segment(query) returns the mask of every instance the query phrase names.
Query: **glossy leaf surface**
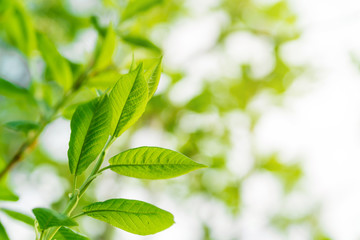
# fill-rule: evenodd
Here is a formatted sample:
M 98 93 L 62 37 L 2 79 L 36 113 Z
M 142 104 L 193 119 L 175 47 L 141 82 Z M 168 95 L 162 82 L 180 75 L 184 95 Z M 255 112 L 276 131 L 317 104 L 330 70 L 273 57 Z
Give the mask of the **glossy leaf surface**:
M 56 240 L 88 240 L 90 239 L 85 236 L 72 230 L 69 228 L 65 227 L 61 227 L 56 234 L 55 237 Z
M 138 120 L 143 113 L 145 109 L 147 103 L 148 93 L 148 87 L 143 75 L 142 64 L 140 64 L 135 70 L 127 74 L 122 76 L 117 82 L 113 88 L 109 96 L 113 111 L 113 118 L 111 126 L 112 130 L 111 131 L 113 136 L 118 137 L 126 130 Z
M 109 161 L 110 165 L 109 168 L 119 174 L 131 177 L 146 179 L 164 179 L 176 177 L 197 169 L 205 167 L 205 165 L 199 164 L 182 154 L 171 150 L 157 147 L 138 147 L 140 148 L 131 149 L 123 152 L 113 157 Z
M 77 224 L 75 221 L 65 215 L 59 213 L 51 209 L 43 208 L 37 208 L 33 209 L 33 212 L 39 225 L 40 229 L 44 230 L 50 228 L 50 227 L 63 226 L 76 226 Z
M 68 154 L 70 172 L 75 175 L 78 175 L 85 171 L 90 164 L 94 161 L 104 146 L 110 133 L 111 109 L 108 97 L 104 96 L 105 97 L 98 98 L 79 106 L 76 110 L 71 121 L 71 133 Z
M 83 211 L 86 215 L 108 223 L 114 226 L 129 232 L 140 235 L 147 235 L 159 232 L 171 226 L 174 222 L 173 215 L 170 213 L 155 206 L 145 202 L 135 200 L 119 199 L 111 199 L 104 202 L 100 202 L 94 203 L 84 208 Z

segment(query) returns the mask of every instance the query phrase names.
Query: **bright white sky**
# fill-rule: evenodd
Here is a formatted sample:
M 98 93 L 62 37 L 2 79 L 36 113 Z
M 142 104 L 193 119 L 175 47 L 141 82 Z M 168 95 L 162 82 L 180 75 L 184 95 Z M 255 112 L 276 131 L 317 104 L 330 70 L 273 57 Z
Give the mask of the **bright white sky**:
M 301 157 L 304 162 L 307 175 L 305 188 L 309 189 L 309 200 L 320 200 L 323 204 L 323 216 L 322 221 L 326 230 L 337 240 L 347 240 L 358 239 L 360 235 L 360 191 L 359 187 L 360 179 L 360 77 L 357 67 L 351 63 L 350 53 L 360 53 L 360 2 L 356 0 L 337 1 L 333 0 L 292 0 L 293 5 L 300 18 L 300 25 L 304 32 L 301 39 L 288 48 L 289 58 L 296 62 L 310 63 L 316 74 L 311 85 L 306 87 L 302 86 L 302 96 L 288 96 L 285 108 L 275 111 L 269 111 L 258 132 L 260 145 L 266 150 L 278 149 L 286 157 Z

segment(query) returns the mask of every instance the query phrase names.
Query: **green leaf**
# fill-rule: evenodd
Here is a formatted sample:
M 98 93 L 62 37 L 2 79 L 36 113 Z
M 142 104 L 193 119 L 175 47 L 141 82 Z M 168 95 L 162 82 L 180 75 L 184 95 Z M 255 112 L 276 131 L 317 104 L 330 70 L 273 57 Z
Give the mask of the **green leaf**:
M 133 52 L 132 56 L 132 60 L 129 68 L 129 74 L 130 72 L 135 70 L 135 57 Z
M 68 62 L 58 51 L 55 45 L 46 36 L 42 34 L 38 34 L 38 47 L 54 79 L 59 85 L 63 87 L 65 91 L 71 88 L 73 81 L 73 76 L 71 68 Z
M 30 56 L 36 45 L 36 39 L 34 27 L 32 23 L 32 19 L 25 10 L 22 3 L 14 1 L 7 1 L 12 3 L 13 6 L 7 6 L 11 8 L 10 9 L 8 17 L 1 23 L 2 27 L 6 32 L 9 42 L 16 47 L 26 55 Z
M 34 226 L 34 219 L 31 217 L 25 214 L 8 209 L 4 208 L 1 208 L 0 210 L 6 214 L 10 217 L 14 219 L 22 222 L 27 224 L 31 226 Z
M 131 18 L 140 13 L 148 10 L 157 5 L 161 4 L 164 1 L 162 0 L 132 0 L 134 1 L 129 1 L 128 5 L 127 5 L 122 14 L 122 20 L 124 21 Z
M 116 34 L 111 24 L 108 28 L 106 35 L 102 43 L 100 48 L 97 51 L 95 59 L 95 63 L 93 69 L 93 71 L 98 72 L 105 69 L 107 67 L 112 63 L 112 57 L 114 53 L 116 46 Z
M 68 154 L 70 171 L 72 174 L 79 175 L 87 169 L 90 164 L 94 161 L 101 151 L 109 137 L 110 133 L 110 127 L 112 116 L 111 106 L 109 102 L 109 98 L 105 95 L 79 106 L 76 110 L 71 121 L 71 133 Z
M 167 149 L 156 147 L 138 147 L 140 148 L 131 149 L 123 152 L 113 157 L 109 160 L 110 166 L 106 167 L 119 174 L 131 177 L 146 179 L 164 179 L 176 177 L 197 169 L 206 167 L 205 165 L 199 164 L 193 161 L 189 158 L 180 153 Z
M 19 197 L 15 194 L 8 188 L 6 186 L 0 185 L 0 201 L 18 201 L 19 199 Z
M 0 239 L 3 240 L 10 240 L 8 236 L 4 227 L 0 221 Z
M 113 119 L 111 125 L 111 131 L 113 136 L 117 137 L 119 136 L 138 120 L 145 110 L 147 102 L 148 96 L 148 87 L 143 75 L 142 64 L 140 64 L 135 70 L 127 74 L 122 76 L 117 82 L 113 88 L 109 96 L 113 111 Z
M 155 206 L 145 202 L 135 200 L 119 199 L 111 199 L 104 202 L 100 202 L 94 203 L 84 208 L 83 212 L 87 215 L 94 218 L 108 223 L 116 227 L 124 230 L 128 232 L 140 235 L 147 235 L 156 233 L 162 231 L 171 226 L 174 222 L 173 215 L 170 213 Z
M 133 46 L 146 48 L 148 49 L 156 52 L 159 53 L 161 52 L 161 49 L 148 39 L 145 38 L 141 36 L 133 35 L 124 35 L 120 38 L 122 38 L 122 40 L 129 44 L 133 45 Z
M 40 229 L 43 230 L 47 229 L 51 227 L 62 226 L 77 226 L 78 224 L 72 219 L 65 215 L 59 213 L 51 209 L 43 208 L 36 208 L 32 210 L 39 224 Z
M 160 80 L 162 64 L 162 56 L 161 58 L 151 61 L 150 67 L 148 68 L 147 69 L 144 75 L 145 79 L 148 83 L 148 91 L 149 89 L 148 96 L 149 101 L 156 91 L 157 88 Z
M 86 85 L 92 87 L 105 90 L 116 83 L 116 82 L 121 76 L 121 75 L 118 71 L 114 70 L 110 70 L 106 71 L 102 71 L 95 75 L 91 77 L 86 81 Z
M 35 102 L 32 96 L 30 94 L 27 89 L 17 86 L 14 84 L 1 78 L 0 79 L 0 95 L 2 95 L 8 98 L 10 98 L 20 100 Z
M 54 238 L 54 239 L 59 240 L 89 240 L 89 238 L 66 227 L 61 227 L 56 234 Z
M 29 121 L 13 121 L 5 124 L 5 128 L 6 127 L 15 131 L 17 131 L 27 133 L 30 131 L 38 129 L 40 127 L 37 123 Z

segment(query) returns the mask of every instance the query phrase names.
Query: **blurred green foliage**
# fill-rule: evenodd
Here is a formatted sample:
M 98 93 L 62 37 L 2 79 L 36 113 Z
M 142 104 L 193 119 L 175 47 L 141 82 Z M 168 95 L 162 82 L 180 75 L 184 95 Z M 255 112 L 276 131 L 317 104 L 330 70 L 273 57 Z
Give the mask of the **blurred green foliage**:
M 201 91 L 182 104 L 174 102 L 171 95 L 176 84 L 184 80 L 189 73 L 167 65 L 167 53 L 162 50 L 164 44 L 161 40 L 175 24 L 183 19 L 193 19 L 189 1 L 177 0 L 113 0 L 93 1 L 77 6 L 76 1 L 48 0 L 1 0 L 0 5 L 0 61 L 9 61 L 11 55 L 15 55 L 17 63 L 10 69 L 0 70 L 0 167 L 4 166 L 36 127 L 36 123 L 53 114 L 60 100 L 75 81 L 82 78 L 81 74 L 86 73 L 89 79 L 76 90 L 57 116 L 70 119 L 78 104 L 95 98 L 98 91 L 107 91 L 109 86 L 130 69 L 133 61 L 158 58 L 164 55 L 163 78 L 169 79 L 169 83 L 151 100 L 143 117 L 137 125 L 128 130 L 127 139 L 117 144 L 120 149 L 128 148 L 135 133 L 148 126 L 175 140 L 175 148 L 192 159 L 199 160 L 211 167 L 208 171 L 200 171 L 176 181 L 170 181 L 166 188 L 170 189 L 184 183 L 190 188 L 189 192 L 173 192 L 174 197 L 185 200 L 198 195 L 221 203 L 230 218 L 241 217 L 245 207 L 242 200 L 243 191 L 248 179 L 257 174 L 268 173 L 282 184 L 284 203 L 288 194 L 296 191 L 303 174 L 301 164 L 283 160 L 276 152 L 269 155 L 258 152 L 254 138 L 256 126 L 263 114 L 263 109 L 257 109 L 255 103 L 262 95 L 270 96 L 268 105 L 281 103 L 283 96 L 305 69 L 303 66 L 293 66 L 287 63 L 281 54 L 282 46 L 298 38 L 301 34 L 296 26 L 297 19 L 286 1 L 281 0 L 271 4 L 262 4 L 249 0 L 223 0 L 206 10 L 206 14 L 217 12 L 225 13 L 228 21 L 218 35 L 216 41 L 207 52 L 216 49 L 223 53 L 228 39 L 235 33 L 247 33 L 257 38 L 264 39 L 271 44 L 274 63 L 271 71 L 260 77 L 254 76 L 254 67 L 250 62 L 239 64 L 237 73 L 229 75 L 225 71 L 215 80 L 202 79 Z M 42 145 L 38 145 L 15 170 L 7 181 L 11 186 L 17 173 L 30 174 L 42 165 L 52 166 L 68 190 L 71 177 L 66 163 L 53 159 Z M 317 213 L 313 211 L 295 218 L 287 217 L 285 213 L 275 213 L 268 223 L 285 237 L 290 226 L 302 224 L 309 226 L 313 239 L 329 239 L 318 224 Z M 230 153 L 238 146 L 233 124 L 229 124 L 232 115 L 245 119 L 240 127 L 245 133 L 245 142 L 249 143 L 251 167 L 242 175 L 237 174 L 239 169 L 233 169 L 232 161 L 244 162 L 240 156 L 233 157 Z M 64 49 L 68 48 L 72 51 L 83 44 L 81 36 L 89 37 L 93 33 L 97 39 L 79 56 Z M 3 184 L 0 191 L 0 200 L 15 200 L 16 196 Z M 214 239 L 210 222 L 203 219 L 203 239 Z M 19 65 L 27 77 L 10 77 Z M 107 230 L 91 239 L 110 239 Z M 92 190 L 82 202 L 89 203 L 96 197 Z M 55 209 L 61 209 L 65 203 L 60 199 L 52 204 Z M 221 187 L 213 186 L 213 178 L 221 178 Z M 147 181 L 143 181 L 144 188 L 152 189 Z M 246 146 L 239 146 L 243 151 Z

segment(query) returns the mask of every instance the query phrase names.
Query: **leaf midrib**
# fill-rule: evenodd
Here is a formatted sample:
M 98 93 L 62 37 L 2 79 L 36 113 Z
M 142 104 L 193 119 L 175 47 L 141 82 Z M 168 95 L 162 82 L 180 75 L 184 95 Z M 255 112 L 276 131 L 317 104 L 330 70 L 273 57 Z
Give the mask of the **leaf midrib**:
M 122 107 L 121 113 L 119 117 L 118 122 L 117 124 L 113 135 L 117 136 L 120 131 L 121 130 L 118 130 L 119 125 L 121 121 L 120 121 L 124 111 L 124 109 L 133 90 L 138 77 L 140 73 L 141 67 L 137 72 L 137 73 L 132 84 L 131 90 L 130 90 L 128 95 L 127 96 L 125 101 L 124 102 L 123 109 Z
M 121 210 L 109 210 L 105 209 L 103 210 L 96 210 L 84 211 L 85 214 L 91 213 L 104 212 L 111 212 L 124 213 L 138 215 L 140 214 L 145 215 L 156 215 L 160 213 L 154 212 L 147 213 L 145 212 L 136 212 Z
M 158 164 L 154 163 L 156 164 L 114 164 L 109 165 L 109 168 L 115 167 L 130 166 L 203 166 L 200 164 L 171 164 Z

